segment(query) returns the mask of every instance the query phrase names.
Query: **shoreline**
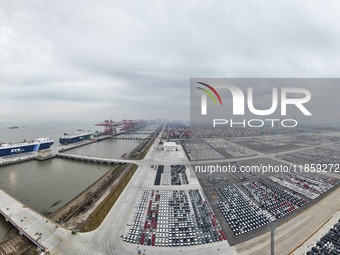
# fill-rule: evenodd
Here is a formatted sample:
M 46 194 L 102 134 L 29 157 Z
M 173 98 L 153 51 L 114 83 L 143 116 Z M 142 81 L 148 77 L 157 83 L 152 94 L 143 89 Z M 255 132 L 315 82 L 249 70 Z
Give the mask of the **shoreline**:
M 83 224 L 91 217 L 92 213 L 101 205 L 101 201 L 105 200 L 118 183 L 128 170 L 129 171 L 134 164 L 125 164 L 123 165 L 114 165 L 111 169 L 78 195 L 62 207 L 54 212 L 42 214 L 50 219 L 58 223 L 61 223 L 61 218 L 63 222 L 62 226 L 71 229 L 78 230 L 82 229 Z M 36 247 L 36 246 L 24 237 L 20 236 L 18 230 L 17 233 L 0 243 L 0 251 L 4 249 L 6 255 L 35 254 L 39 254 L 39 252 L 34 252 Z M 148 139 L 145 139 L 134 148 L 125 158 L 128 159 L 137 159 L 144 156 L 149 148 L 153 141 L 152 137 L 148 137 Z M 9 229 L 8 233 L 17 228 L 13 226 Z M 32 249 L 34 253 L 26 253 Z M 159 127 L 156 132 L 159 133 L 161 129 Z M 11 248 L 6 249 L 7 245 Z M 27 249 L 23 249 L 23 247 L 27 247 Z M 21 243 L 21 246 L 16 245 Z M 92 143 L 82 144 L 85 145 Z

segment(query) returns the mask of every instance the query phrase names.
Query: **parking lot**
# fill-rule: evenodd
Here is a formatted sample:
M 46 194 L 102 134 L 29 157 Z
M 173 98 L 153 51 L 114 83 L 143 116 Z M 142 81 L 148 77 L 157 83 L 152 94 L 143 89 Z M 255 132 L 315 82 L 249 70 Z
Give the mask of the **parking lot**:
M 264 179 L 258 180 L 260 181 L 243 183 L 244 188 L 248 191 L 251 196 L 259 203 L 261 207 L 267 210 L 277 219 L 281 218 L 301 207 L 307 203 L 308 201 L 286 190 L 284 190 Z
M 317 173 L 305 172 L 292 172 L 288 173 L 282 173 L 269 177 L 270 180 L 277 183 L 302 195 L 311 199 L 315 199 L 326 192 L 330 189 L 340 183 L 340 179 L 330 177 L 322 175 Z
M 225 139 L 219 138 L 214 138 L 208 139 L 206 138 L 201 140 L 213 148 L 220 153 L 226 157 L 224 158 L 235 158 L 248 157 L 257 155 L 258 154 L 254 152 L 246 149 L 235 144 L 233 144 L 229 142 Z
M 340 254 L 340 219 L 338 219 L 338 222 L 334 224 L 332 228 L 310 249 L 306 254 L 308 255 L 327 254 L 335 255 Z
M 236 237 L 246 233 L 263 227 L 271 222 L 275 221 L 275 217 L 266 210 L 263 210 L 234 184 L 230 185 L 225 185 L 221 187 L 215 188 L 220 198 L 217 204 L 222 212 L 224 218 L 225 218 L 233 232 Z
M 331 164 L 340 164 L 340 143 L 336 143 L 334 144 L 330 144 L 321 146 L 316 148 L 312 148 L 298 151 L 293 153 L 288 153 L 280 155 L 279 154 L 279 158 L 283 159 L 290 162 L 298 164 L 320 164 L 321 169 L 330 170 Z M 340 173 L 340 168 L 333 167 L 333 171 L 337 169 Z
M 186 153 L 190 161 L 201 160 L 208 160 L 225 159 L 226 157 L 201 140 L 188 140 L 182 143 Z
M 229 141 L 254 150 L 263 153 L 276 153 L 285 151 L 289 150 L 298 149 L 305 147 L 316 145 L 318 144 L 316 141 L 300 140 L 293 134 L 284 134 L 280 135 L 261 136 L 251 137 L 242 137 L 228 138 Z
M 152 181 L 160 187 L 155 186 L 143 191 L 140 202 L 137 206 L 137 210 L 130 226 L 123 238 L 125 242 L 134 243 L 145 247 L 149 246 L 160 247 L 173 246 L 177 247 L 199 245 L 218 242 L 226 239 L 231 246 L 247 241 L 265 233 L 271 224 L 280 225 L 288 221 L 319 202 L 323 198 L 340 186 L 339 180 L 335 178 L 328 178 L 323 175 L 309 174 L 284 173 L 285 178 L 293 179 L 305 190 L 300 192 L 298 186 L 290 187 L 274 180 L 282 175 L 277 173 L 245 172 L 240 171 L 232 172 L 195 172 L 195 167 L 199 165 L 204 169 L 204 164 L 192 164 L 192 168 L 203 190 L 183 187 L 184 190 L 176 190 L 170 186 L 185 184 L 185 176 L 183 180 L 183 165 L 167 165 L 151 166 L 156 171 Z M 276 159 L 274 155 L 261 155 L 261 152 L 271 153 L 317 145 L 321 140 L 324 144 L 336 141 L 331 137 L 315 138 L 315 135 L 303 135 L 298 136 L 288 135 L 268 136 L 246 138 L 258 144 L 252 144 L 256 149 L 260 148 L 259 152 L 260 156 L 256 157 L 252 147 L 246 141 L 245 145 L 239 146 L 223 139 L 198 139 L 181 141 L 188 157 L 194 163 L 195 160 L 220 160 L 214 162 L 224 166 L 234 166 L 239 170 L 241 166 L 268 165 L 277 166 L 290 164 Z M 334 143 L 322 145 L 334 150 L 337 148 Z M 238 142 L 245 137 L 228 138 Z M 243 157 L 252 157 L 251 159 L 242 160 Z M 227 158 L 229 162 L 220 162 Z M 169 185 L 168 191 L 163 185 Z M 309 196 L 310 192 L 318 196 Z M 242 146 L 252 149 L 248 150 Z
M 219 138 L 206 138 L 202 139 L 194 139 L 190 140 L 182 141 L 183 147 L 185 150 L 188 157 L 190 161 L 201 160 L 212 160 L 240 158 L 245 157 L 255 156 L 258 154 L 253 151 L 229 142 L 225 139 Z
M 182 190 L 166 191 L 168 190 L 144 190 L 139 203 L 129 231 L 123 238 L 124 242 L 136 243 L 136 244 L 152 246 L 181 246 L 200 245 L 210 243 L 223 241 L 227 238 L 208 201 L 203 191 L 198 189 L 186 191 Z
M 230 245 L 234 245 L 245 241 L 267 232 L 270 221 L 263 225 L 263 219 L 261 225 L 253 225 L 252 218 L 247 218 L 246 214 L 242 215 L 245 220 L 249 222 L 249 226 L 244 228 L 236 229 L 237 223 L 224 216 L 230 213 L 233 209 L 237 215 L 237 210 L 233 208 L 220 190 L 227 186 L 227 191 L 234 184 L 245 197 L 245 201 L 253 201 L 249 203 L 263 211 L 266 211 L 275 218 L 274 223 L 279 225 L 287 221 L 318 202 L 326 195 L 336 188 L 340 186 L 339 180 L 322 175 L 314 174 L 306 174 L 301 181 L 314 180 L 315 185 L 323 189 L 323 195 L 319 196 L 314 199 L 309 198 L 306 194 L 300 194 L 296 189 L 292 189 L 270 180 L 274 176 L 278 176 L 281 174 L 271 173 L 254 173 L 238 172 L 234 173 L 226 172 L 219 173 L 195 172 L 198 179 L 207 196 L 211 206 L 227 237 Z M 220 166 L 227 165 L 245 166 L 264 165 L 269 164 L 275 166 L 283 164 L 274 160 L 265 158 L 258 158 L 250 160 L 242 160 L 231 162 L 219 163 Z M 240 210 L 246 211 L 249 206 L 245 206 L 247 202 L 242 202 L 244 207 Z M 214 165 L 212 164 L 199 164 L 203 170 L 203 166 Z M 194 169 L 198 165 L 192 165 Z M 253 211 L 248 214 L 253 214 Z
M 159 166 L 151 166 L 157 168 L 157 172 L 155 178 L 154 185 L 182 185 L 189 184 L 188 178 L 186 172 L 187 168 L 183 165 L 165 165 L 167 166 L 161 165 L 157 165 Z
M 218 138 L 233 137 L 254 136 L 262 134 L 272 134 L 272 130 L 270 130 L 266 128 L 242 128 L 244 127 L 233 128 L 221 126 L 213 127 L 210 125 L 196 125 L 193 123 L 190 124 L 191 132 L 191 138 Z

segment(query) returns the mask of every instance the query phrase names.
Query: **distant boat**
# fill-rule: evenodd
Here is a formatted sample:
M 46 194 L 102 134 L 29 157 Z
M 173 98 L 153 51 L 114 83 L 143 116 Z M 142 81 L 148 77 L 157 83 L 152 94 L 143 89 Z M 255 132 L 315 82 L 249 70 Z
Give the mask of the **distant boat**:
M 13 126 L 9 127 L 9 129 L 18 129 L 18 127 L 16 126 Z
M 22 126 L 22 128 L 25 128 L 27 126 Z

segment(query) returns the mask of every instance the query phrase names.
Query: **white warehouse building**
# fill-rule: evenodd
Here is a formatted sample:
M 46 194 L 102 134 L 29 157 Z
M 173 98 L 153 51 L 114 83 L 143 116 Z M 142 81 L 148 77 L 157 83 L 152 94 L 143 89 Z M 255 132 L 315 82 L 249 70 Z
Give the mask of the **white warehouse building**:
M 174 142 L 165 142 L 163 145 L 164 152 L 165 151 L 176 151 L 176 143 Z

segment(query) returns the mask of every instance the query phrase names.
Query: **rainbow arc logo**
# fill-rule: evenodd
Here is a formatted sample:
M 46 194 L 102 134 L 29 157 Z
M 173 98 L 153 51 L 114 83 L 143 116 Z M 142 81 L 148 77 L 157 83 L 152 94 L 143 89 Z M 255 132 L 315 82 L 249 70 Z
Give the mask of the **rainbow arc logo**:
M 201 107 L 201 113 L 202 115 L 206 115 L 207 113 L 207 103 L 206 94 L 202 94 L 201 102 L 202 100 Z M 222 107 L 222 102 L 220 97 L 216 90 L 211 86 L 205 83 L 199 82 L 197 82 L 197 83 L 207 87 L 208 88 L 216 95 Z M 213 100 L 215 104 L 216 106 L 217 104 L 217 103 L 212 93 L 208 90 L 204 88 L 198 87 L 197 88 L 201 90 L 202 90 L 208 94 Z
M 207 84 L 200 82 L 196 82 L 199 84 L 203 85 L 207 87 L 215 93 L 215 94 L 218 98 L 221 105 L 222 107 L 222 102 L 220 97 L 216 90 L 211 86 Z M 213 100 L 215 104 L 216 105 L 217 105 L 216 101 L 213 95 L 207 90 L 203 88 L 199 87 L 197 87 L 197 88 L 202 90 L 206 92 L 206 93 L 210 95 L 210 96 Z

